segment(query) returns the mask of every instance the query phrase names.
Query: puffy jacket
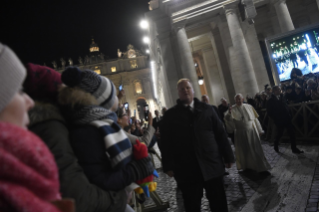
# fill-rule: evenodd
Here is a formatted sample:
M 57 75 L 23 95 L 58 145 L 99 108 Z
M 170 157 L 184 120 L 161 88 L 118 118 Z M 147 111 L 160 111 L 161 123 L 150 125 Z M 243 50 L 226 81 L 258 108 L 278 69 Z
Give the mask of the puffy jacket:
M 69 140 L 69 133 L 67 128 L 58 108 L 50 104 L 36 103 L 36 105 L 30 112 L 30 124 L 29 129 L 42 138 L 54 156 L 59 169 L 60 191 L 63 197 L 75 199 L 76 209 L 77 212 L 111 212 L 124 211 L 126 206 L 127 196 L 125 190 L 115 191 L 106 191 L 90 183 L 83 171 L 82 167 L 78 163 L 77 159 L 71 147 Z

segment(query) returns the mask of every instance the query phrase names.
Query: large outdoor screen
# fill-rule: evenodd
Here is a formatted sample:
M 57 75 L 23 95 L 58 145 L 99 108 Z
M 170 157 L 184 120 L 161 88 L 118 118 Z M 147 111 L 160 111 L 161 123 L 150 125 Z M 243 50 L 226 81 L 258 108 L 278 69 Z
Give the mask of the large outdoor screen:
M 319 73 L 319 55 L 318 57 L 319 49 L 319 26 L 313 28 L 309 29 L 301 30 L 296 30 L 292 32 L 286 33 L 286 35 L 277 36 L 277 39 L 270 39 L 265 41 L 268 42 L 268 52 L 272 62 L 272 66 L 279 75 L 279 80 L 282 81 L 289 80 L 291 71 L 293 68 L 297 68 L 301 70 L 304 75 L 311 73 Z

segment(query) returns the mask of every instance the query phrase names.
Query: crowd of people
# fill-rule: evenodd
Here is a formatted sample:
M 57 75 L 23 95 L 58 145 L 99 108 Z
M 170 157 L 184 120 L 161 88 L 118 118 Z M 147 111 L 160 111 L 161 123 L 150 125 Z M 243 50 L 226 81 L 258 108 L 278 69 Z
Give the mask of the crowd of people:
M 303 152 L 297 148 L 287 103 L 296 102 L 300 93 L 304 93 L 302 100 L 310 95 L 312 100 L 318 99 L 318 78 L 305 80 L 296 69 L 292 84 L 286 87 L 283 95 L 280 87 L 266 88 L 259 99 L 247 98 L 247 105 L 241 93 L 235 96 L 235 105 L 231 106 L 225 98 L 221 98 L 221 104 L 217 107 L 209 104 L 209 99 L 206 94 L 199 100 L 194 95 L 193 84 L 187 79 L 182 79 L 177 82 L 178 101 L 176 105 L 169 109 L 163 106 L 161 113 L 156 109 L 154 118 L 149 112 L 147 123 L 130 115 L 130 110 L 120 103 L 125 93 L 123 89 L 117 96 L 117 90 L 112 81 L 89 70 L 81 70 L 76 67 L 69 67 L 61 74 L 48 67 L 28 63 L 25 68 L 12 50 L 7 46 L 0 43 L 0 199 L 0 211 L 41 211 L 56 212 L 61 211 L 70 212 L 75 210 L 80 212 L 133 211 L 130 202 L 132 192 L 137 182 L 154 174 L 154 166 L 149 155 L 136 160 L 137 146 L 142 142 L 147 145 L 149 152 L 155 151 L 151 148 L 157 143 L 161 151 L 163 170 L 169 177 L 174 177 L 182 194 L 186 211 L 196 212 L 201 210 L 201 201 L 204 188 L 212 211 L 228 211 L 223 179 L 225 168 L 231 168 L 235 161 L 238 170 L 254 170 L 262 176 L 269 175 L 270 166 L 265 157 L 261 146 L 260 139 L 264 131 L 258 120 L 258 110 L 265 107 L 277 131 L 274 143 L 275 152 L 279 152 L 279 140 L 285 128 L 291 133 L 291 148 L 293 153 L 299 154 Z M 236 162 L 229 139 L 234 142 L 236 151 Z M 297 90 L 302 86 L 302 91 Z
M 306 76 L 303 75 L 301 69 L 293 68 L 290 76 L 291 80 L 281 83 L 281 89 L 286 100 L 288 104 L 295 104 L 299 103 L 319 100 L 319 74 L 309 74 Z M 246 96 L 246 102 L 254 107 L 258 111 L 266 108 L 266 104 L 272 93 L 272 88 L 266 85 L 265 90 L 258 93 L 253 97 L 250 96 Z

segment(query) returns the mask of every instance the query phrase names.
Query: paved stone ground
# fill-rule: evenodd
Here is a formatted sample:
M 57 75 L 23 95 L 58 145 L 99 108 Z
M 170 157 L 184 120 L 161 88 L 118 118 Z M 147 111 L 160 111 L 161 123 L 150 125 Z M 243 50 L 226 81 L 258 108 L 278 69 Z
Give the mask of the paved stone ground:
M 265 177 L 260 177 L 256 172 L 238 172 L 236 165 L 228 169 L 229 175 L 224 177 L 224 180 L 229 211 L 231 212 L 240 211 L 249 212 L 258 211 L 256 212 L 265 211 L 291 212 L 304 211 L 319 211 L 318 207 L 319 197 L 319 161 L 318 157 L 319 151 L 319 146 L 299 146 L 305 150 L 305 154 L 301 155 L 292 154 L 289 145 L 283 143 L 280 147 L 280 154 L 278 154 L 266 143 L 262 144 L 267 159 L 271 166 L 271 176 Z M 173 178 L 170 178 L 159 169 L 159 178 L 155 180 L 158 184 L 157 192 L 161 199 L 170 203 L 170 208 L 164 211 L 173 212 L 183 211 L 183 202 L 180 191 L 177 188 L 176 183 Z M 202 200 L 202 211 L 210 211 L 207 199 L 204 197 Z M 154 157 L 156 169 L 161 167 L 160 161 Z M 153 204 L 150 198 L 145 204 Z

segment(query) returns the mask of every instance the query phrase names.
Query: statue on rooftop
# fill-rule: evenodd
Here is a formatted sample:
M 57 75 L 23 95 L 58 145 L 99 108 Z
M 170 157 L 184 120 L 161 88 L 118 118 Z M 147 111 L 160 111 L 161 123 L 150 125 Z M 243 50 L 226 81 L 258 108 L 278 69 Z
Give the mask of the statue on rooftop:
M 121 53 L 120 49 L 118 49 L 117 52 L 119 58 L 123 57 L 122 56 L 122 51 Z
M 78 59 L 80 65 L 83 65 L 83 60 L 80 56 Z
M 62 57 L 60 60 L 61 61 L 62 69 L 64 69 L 66 62 Z
M 56 70 L 57 69 L 57 65 L 56 61 L 53 61 L 52 64 L 53 64 L 53 68 Z
M 69 59 L 68 62 L 69 60 L 69 65 L 72 66 L 73 66 L 73 61 L 70 57 Z
M 85 64 L 89 64 L 90 62 L 90 60 L 87 54 L 85 57 Z

